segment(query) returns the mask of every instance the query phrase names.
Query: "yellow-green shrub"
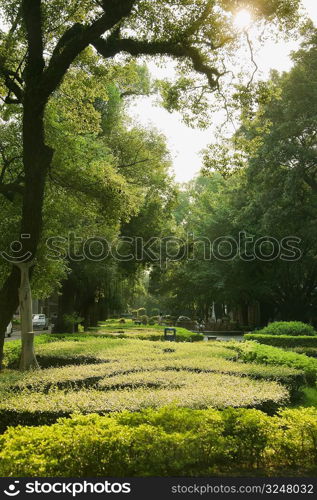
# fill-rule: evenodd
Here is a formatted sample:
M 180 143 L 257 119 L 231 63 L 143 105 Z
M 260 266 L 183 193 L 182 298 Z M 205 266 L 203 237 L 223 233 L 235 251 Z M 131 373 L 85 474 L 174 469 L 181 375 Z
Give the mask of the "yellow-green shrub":
M 287 475 L 315 474 L 317 469 L 316 443 L 317 435 L 317 409 L 282 410 L 278 416 L 270 417 L 257 410 L 233 409 L 223 411 L 178 409 L 171 407 L 134 413 L 123 412 L 106 418 L 95 415 L 83 416 L 74 416 L 70 419 L 63 419 L 51 426 L 10 428 L 0 439 L 0 475 L 7 477 L 47 476 L 78 477 L 105 476 L 179 476 L 228 475 L 246 473 L 250 475 Z

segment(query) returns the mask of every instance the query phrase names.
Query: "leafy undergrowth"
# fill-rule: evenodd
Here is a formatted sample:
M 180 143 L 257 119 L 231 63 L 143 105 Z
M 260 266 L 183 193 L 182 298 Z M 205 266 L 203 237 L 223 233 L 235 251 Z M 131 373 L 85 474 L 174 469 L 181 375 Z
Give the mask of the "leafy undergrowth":
M 150 409 L 135 413 L 124 412 L 106 417 L 96 415 L 74 416 L 70 419 L 62 419 L 52 426 L 10 428 L 0 439 L 0 476 L 5 477 L 92 477 L 100 476 L 121 477 L 146 476 L 224 476 L 228 475 L 275 476 L 281 475 L 285 477 L 315 475 L 317 468 L 316 442 L 317 438 L 317 410 L 312 408 L 307 409 L 283 410 L 272 418 L 258 410 L 228 409 L 223 411 L 211 410 L 193 410 L 168 407 L 157 410 Z
M 58 418 L 75 412 L 104 414 L 127 409 L 135 411 L 148 407 L 159 407 L 173 404 L 180 407 L 201 408 L 251 407 L 263 409 L 272 414 L 278 407 L 296 400 L 299 388 L 306 383 L 304 372 L 287 366 L 269 366 L 264 364 L 241 362 L 237 354 L 236 343 L 172 343 L 122 339 L 112 339 L 78 335 L 74 337 L 65 335 L 60 342 L 48 335 L 38 341 L 36 349 L 44 367 L 55 366 L 60 362 L 60 367 L 50 368 L 24 374 L 8 369 L 0 376 L 0 418 L 2 432 L 8 425 L 53 423 Z

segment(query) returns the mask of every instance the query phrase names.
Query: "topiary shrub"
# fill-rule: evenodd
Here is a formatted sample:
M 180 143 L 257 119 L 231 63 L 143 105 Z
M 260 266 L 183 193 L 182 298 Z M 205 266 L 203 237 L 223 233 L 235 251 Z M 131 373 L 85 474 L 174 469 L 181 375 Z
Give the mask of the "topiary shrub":
M 158 323 L 158 316 L 154 316 L 150 318 L 149 319 L 148 324 L 150 325 L 154 325 Z
M 145 313 L 147 312 L 145 308 L 140 308 L 138 309 L 137 310 L 137 316 L 140 317 L 147 314 Z
M 143 315 L 140 317 L 140 321 L 141 321 L 143 325 L 147 325 L 148 323 L 148 317 L 147 315 Z
M 253 332 L 256 336 L 257 334 L 261 335 L 277 335 L 300 336 L 313 336 L 317 335 L 317 333 L 311 325 L 304 323 L 296 321 L 292 321 L 290 322 L 275 322 L 270 324 L 266 327 L 260 330 Z

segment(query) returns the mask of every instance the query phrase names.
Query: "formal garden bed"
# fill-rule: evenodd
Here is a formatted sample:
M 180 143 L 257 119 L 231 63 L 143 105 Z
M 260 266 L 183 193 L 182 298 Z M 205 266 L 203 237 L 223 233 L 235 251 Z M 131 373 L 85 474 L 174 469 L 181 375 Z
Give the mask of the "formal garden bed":
M 300 473 L 313 471 L 317 462 L 312 443 L 317 430 L 315 409 L 303 407 L 313 405 L 316 399 L 317 360 L 302 354 L 254 342 L 170 342 L 142 340 L 134 336 L 137 330 L 123 338 L 113 336 L 101 327 L 104 333 L 98 332 L 59 335 L 45 334 L 36 337 L 36 350 L 42 370 L 22 373 L 13 369 L 19 356 L 20 343 L 16 340 L 5 344 L 5 369 L 0 378 L 0 474 L 16 476 L 31 475 L 66 475 L 85 476 L 94 471 L 94 475 L 172 475 L 245 474 L 249 467 L 255 474 Z M 160 336 L 163 327 L 154 327 Z M 304 461 L 299 451 L 307 455 Z M 303 442 L 299 437 L 307 434 Z

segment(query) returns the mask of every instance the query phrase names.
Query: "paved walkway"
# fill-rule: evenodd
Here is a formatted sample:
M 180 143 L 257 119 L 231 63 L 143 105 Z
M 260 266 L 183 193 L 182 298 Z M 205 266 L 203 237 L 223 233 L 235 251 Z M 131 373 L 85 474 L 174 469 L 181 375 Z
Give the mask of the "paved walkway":
M 21 339 L 21 331 L 17 330 L 14 330 L 11 337 L 5 337 L 5 342 L 14 341 L 12 340 L 17 340 Z M 35 335 L 39 335 L 45 333 L 49 333 L 51 332 L 51 328 L 49 328 L 49 330 L 42 331 L 38 330 L 34 331 Z

